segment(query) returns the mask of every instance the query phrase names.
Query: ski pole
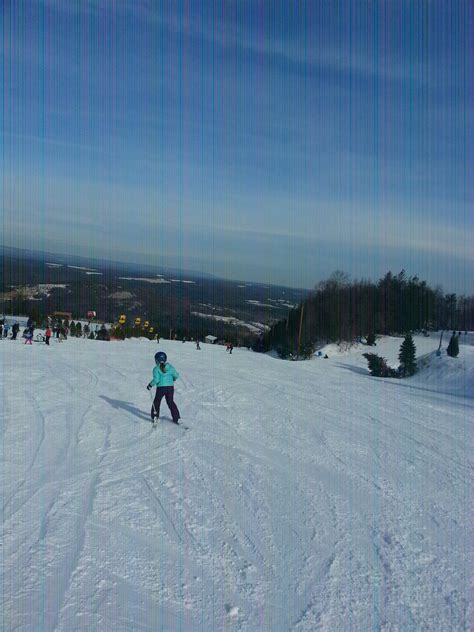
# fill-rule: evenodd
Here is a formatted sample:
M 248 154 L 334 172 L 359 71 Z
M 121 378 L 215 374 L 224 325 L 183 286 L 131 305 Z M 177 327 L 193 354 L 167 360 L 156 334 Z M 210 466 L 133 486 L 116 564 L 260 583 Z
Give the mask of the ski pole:
M 147 389 L 150 395 L 150 396 L 152 403 L 152 407 L 155 414 L 155 418 L 158 419 L 158 417 L 154 403 L 154 397 L 151 391 Z

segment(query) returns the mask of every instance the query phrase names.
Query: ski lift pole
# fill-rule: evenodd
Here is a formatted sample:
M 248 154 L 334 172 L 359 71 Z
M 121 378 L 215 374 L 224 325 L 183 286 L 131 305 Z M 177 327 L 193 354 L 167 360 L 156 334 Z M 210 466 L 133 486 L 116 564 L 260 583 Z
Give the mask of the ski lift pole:
M 441 332 L 439 344 L 438 350 L 437 350 L 436 354 L 439 358 L 441 355 L 441 348 L 443 336 L 444 330 L 441 331 Z
M 304 304 L 305 303 L 302 303 L 300 319 L 299 331 L 298 342 L 298 359 L 299 359 L 301 347 L 302 323 L 303 324 Z

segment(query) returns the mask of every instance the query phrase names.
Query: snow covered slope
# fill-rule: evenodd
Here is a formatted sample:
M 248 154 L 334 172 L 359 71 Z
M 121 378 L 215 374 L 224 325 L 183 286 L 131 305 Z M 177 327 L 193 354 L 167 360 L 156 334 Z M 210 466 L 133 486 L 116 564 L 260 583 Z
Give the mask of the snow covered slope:
M 236 348 L 231 356 L 223 348 L 203 344 L 200 352 L 190 343 L 136 340 L 110 343 L 70 339 L 63 344 L 25 346 L 20 342 L 1 341 L 0 407 L 3 451 L 1 466 L 3 544 L 2 559 L 3 629 L 8 631 L 175 630 L 313 631 L 318 630 L 468 630 L 474 626 L 472 599 L 473 384 L 474 346 L 462 345 L 459 359 L 434 356 L 438 338 L 415 338 L 423 366 L 419 374 L 405 381 L 370 378 L 362 353 L 366 347 L 326 360 L 318 358 L 308 362 L 286 362 Z M 156 350 L 163 348 L 182 376 L 176 387 L 176 400 L 189 432 L 171 424 L 164 404 L 162 422 L 153 430 L 149 422 L 150 399 L 146 391 Z M 396 366 L 400 339 L 384 339 L 375 350 Z

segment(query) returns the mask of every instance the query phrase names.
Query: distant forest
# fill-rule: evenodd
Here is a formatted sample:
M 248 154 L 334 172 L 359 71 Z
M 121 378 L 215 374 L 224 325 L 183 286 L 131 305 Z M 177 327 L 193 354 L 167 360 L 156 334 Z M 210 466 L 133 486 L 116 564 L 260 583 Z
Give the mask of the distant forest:
M 290 312 L 287 318 L 276 323 L 263 336 L 253 348 L 257 351 L 276 350 L 281 357 L 297 356 L 309 357 L 318 346 L 332 342 L 353 342 L 372 334 L 395 335 L 410 332 L 445 329 L 456 330 L 472 330 L 474 323 L 474 297 L 458 296 L 453 293 L 445 294 L 440 286 L 434 289 L 416 276 L 409 278 L 403 269 L 398 275 L 389 272 L 376 283 L 366 280 L 350 280 L 347 274 L 336 270 L 329 279 L 318 284 L 306 300 Z

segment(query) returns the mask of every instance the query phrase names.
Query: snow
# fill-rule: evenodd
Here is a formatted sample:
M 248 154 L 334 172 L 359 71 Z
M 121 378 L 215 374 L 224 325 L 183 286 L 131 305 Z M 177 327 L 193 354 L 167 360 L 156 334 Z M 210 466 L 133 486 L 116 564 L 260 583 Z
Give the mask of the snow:
M 191 280 L 177 279 L 170 279 L 171 281 L 172 282 L 188 284 L 196 284 L 196 282 Z
M 461 341 L 459 358 L 437 357 L 438 337 L 415 337 L 421 369 L 415 377 L 403 380 L 370 378 L 362 348 L 306 362 L 286 362 L 237 348 L 229 355 L 223 347 L 163 341 L 158 345 L 141 338 L 111 343 L 71 338 L 62 344 L 24 346 L 21 341 L 0 341 L 0 411 L 2 436 L 1 477 L 3 513 L 2 556 L 3 629 L 24 631 L 155 630 L 331 631 L 340 630 L 468 630 L 474 626 L 472 534 L 474 346 Z M 163 349 L 181 374 L 175 397 L 188 431 L 171 424 L 165 403 L 160 424 L 154 430 L 148 420 L 150 401 L 144 385 L 149 381 L 156 349 Z M 395 364 L 401 338 L 379 339 L 374 350 Z
M 30 300 L 43 300 L 35 298 L 37 295 L 41 295 L 43 297 L 49 297 L 52 289 L 66 289 L 68 284 L 59 284 L 49 283 L 47 284 L 39 284 L 32 286 L 18 286 L 15 291 L 8 293 L 8 296 L 21 295 Z
M 243 327 L 255 333 L 261 333 L 263 329 L 270 328 L 263 324 L 254 322 L 249 324 L 235 317 L 201 313 L 201 312 L 192 311 L 191 314 L 201 318 L 214 320 L 216 321 L 225 322 L 231 325 Z
M 124 280 L 136 281 L 140 281 L 157 284 L 164 283 L 170 283 L 170 281 L 164 280 L 166 279 L 160 277 L 158 278 L 154 278 L 134 277 L 119 277 L 119 279 Z
M 271 308 L 271 309 L 275 309 L 277 308 L 273 305 L 265 303 L 255 300 L 247 300 L 246 302 L 253 305 L 257 306 Z

